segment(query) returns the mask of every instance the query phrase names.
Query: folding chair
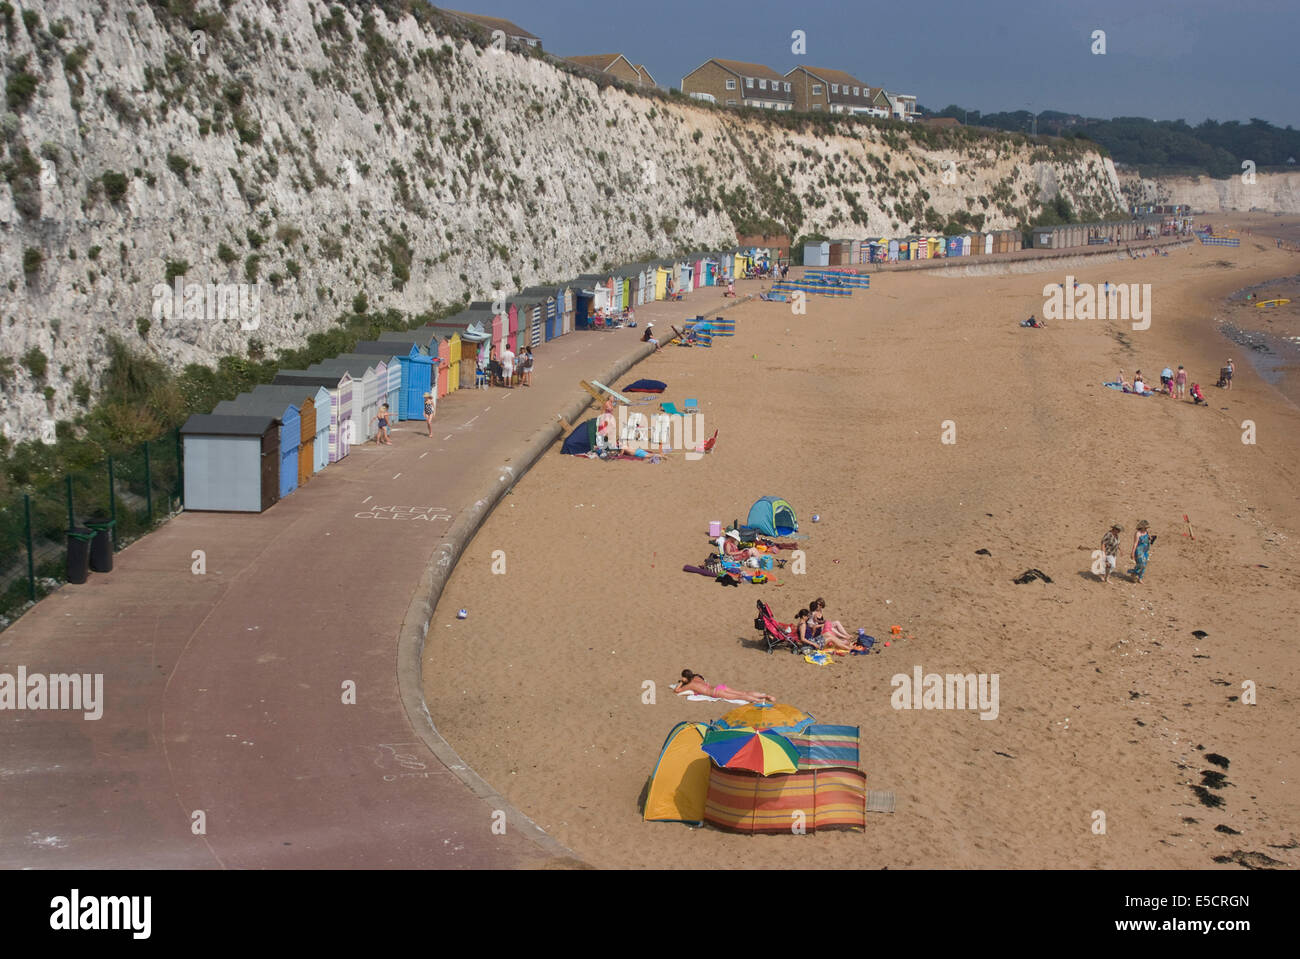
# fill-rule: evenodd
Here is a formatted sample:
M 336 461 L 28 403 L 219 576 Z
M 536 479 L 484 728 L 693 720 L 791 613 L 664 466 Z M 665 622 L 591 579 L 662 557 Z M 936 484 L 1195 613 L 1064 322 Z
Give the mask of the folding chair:
M 669 415 L 684 416 L 687 414 L 676 407 L 675 403 L 671 402 L 664 402 L 660 404 L 662 411 Z
M 683 413 L 698 413 L 698 399 L 687 398 L 683 400 Z

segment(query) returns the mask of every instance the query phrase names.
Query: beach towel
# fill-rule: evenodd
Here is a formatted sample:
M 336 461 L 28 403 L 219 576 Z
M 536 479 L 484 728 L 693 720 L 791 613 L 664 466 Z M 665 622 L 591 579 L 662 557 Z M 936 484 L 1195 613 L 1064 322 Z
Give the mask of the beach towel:
M 1131 390 L 1126 390 L 1117 382 L 1104 382 L 1104 386 L 1113 390 L 1125 392 L 1129 395 L 1133 395 L 1146 397 L 1154 395 L 1154 392 L 1149 390 L 1141 393 L 1137 393 Z
M 686 693 L 678 692 L 677 695 L 686 697 L 688 701 L 699 702 L 726 702 L 741 705 L 746 705 L 750 702 L 747 700 L 723 699 L 707 696 L 692 692 Z
M 622 393 L 629 393 L 639 392 L 643 393 L 663 393 L 666 389 L 666 385 L 664 382 L 647 379 L 640 379 L 623 388 Z
M 819 651 L 803 655 L 804 661 L 814 665 L 823 666 L 828 666 L 834 664 L 834 659 L 829 654 Z

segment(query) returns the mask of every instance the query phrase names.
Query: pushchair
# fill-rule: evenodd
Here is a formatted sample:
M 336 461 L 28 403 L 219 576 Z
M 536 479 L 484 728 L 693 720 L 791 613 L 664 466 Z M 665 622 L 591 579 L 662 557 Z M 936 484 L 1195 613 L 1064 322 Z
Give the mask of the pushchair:
M 1225 388 L 1232 376 L 1232 371 L 1227 367 L 1222 367 L 1220 371 L 1219 378 L 1216 384 L 1215 384 L 1217 388 Z
M 783 623 L 776 620 L 771 608 L 765 601 L 757 600 L 758 616 L 754 622 L 754 628 L 762 632 L 769 655 L 777 648 L 787 649 L 792 653 L 798 653 L 808 645 L 800 641 L 795 624 Z

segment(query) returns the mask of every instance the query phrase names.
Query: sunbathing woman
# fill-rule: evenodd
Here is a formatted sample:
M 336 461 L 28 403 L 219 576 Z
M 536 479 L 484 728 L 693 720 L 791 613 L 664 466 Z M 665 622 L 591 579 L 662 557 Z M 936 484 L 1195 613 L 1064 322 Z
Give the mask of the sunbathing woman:
M 772 697 L 764 693 L 738 690 L 728 687 L 724 684 L 710 685 L 702 676 L 684 668 L 681 674 L 682 678 L 673 688 L 676 693 L 692 693 L 720 699 L 743 700 L 754 703 L 769 703 L 774 702 Z
M 740 562 L 752 557 L 757 557 L 763 555 L 761 551 L 754 549 L 745 549 L 740 547 L 740 534 L 734 529 L 727 532 L 722 539 L 722 544 L 725 557 Z

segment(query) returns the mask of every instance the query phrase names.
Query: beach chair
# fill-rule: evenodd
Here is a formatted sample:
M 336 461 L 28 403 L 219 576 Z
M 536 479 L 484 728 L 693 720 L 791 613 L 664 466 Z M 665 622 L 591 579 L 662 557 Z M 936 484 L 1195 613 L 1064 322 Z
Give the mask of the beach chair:
M 683 412 L 688 413 L 698 413 L 698 399 L 687 398 L 683 400 Z
M 792 653 L 798 653 L 804 644 L 799 640 L 795 624 L 777 622 L 770 607 L 765 601 L 757 601 L 758 616 L 754 621 L 754 628 L 762 632 L 769 655 L 779 648 L 785 649 Z
M 671 402 L 665 402 L 660 404 L 661 410 L 669 415 L 684 416 L 687 414 L 676 407 L 675 403 Z

